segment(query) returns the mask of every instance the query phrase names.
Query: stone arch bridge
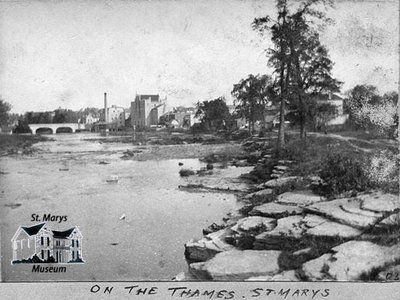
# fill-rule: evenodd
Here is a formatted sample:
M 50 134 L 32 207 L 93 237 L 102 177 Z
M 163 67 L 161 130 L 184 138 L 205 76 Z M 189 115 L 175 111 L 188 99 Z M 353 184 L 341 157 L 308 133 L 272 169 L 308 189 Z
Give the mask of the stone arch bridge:
M 46 124 L 28 124 L 33 134 L 37 134 L 38 132 L 46 130 L 48 131 L 50 129 L 52 134 L 58 133 L 61 132 L 76 132 L 77 130 L 81 130 L 85 129 L 85 125 L 84 124 L 76 123 L 50 123 Z

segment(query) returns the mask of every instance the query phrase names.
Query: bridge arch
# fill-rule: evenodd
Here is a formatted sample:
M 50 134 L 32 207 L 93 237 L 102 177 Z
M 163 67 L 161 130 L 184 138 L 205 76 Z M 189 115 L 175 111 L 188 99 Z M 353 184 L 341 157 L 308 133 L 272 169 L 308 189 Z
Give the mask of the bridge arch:
M 58 133 L 73 133 L 74 131 L 71 127 L 65 126 L 66 127 L 61 126 L 57 128 L 55 133 L 57 134 Z
M 37 134 L 53 134 L 53 129 L 49 127 L 40 127 L 36 129 L 35 132 Z
M 85 129 L 85 124 L 75 123 L 44 123 L 40 124 L 28 124 L 32 132 L 32 133 L 39 134 L 44 133 L 42 128 L 52 129 L 47 131 L 45 132 L 49 134 L 60 133 L 73 133 L 78 131 L 76 130 L 80 130 Z

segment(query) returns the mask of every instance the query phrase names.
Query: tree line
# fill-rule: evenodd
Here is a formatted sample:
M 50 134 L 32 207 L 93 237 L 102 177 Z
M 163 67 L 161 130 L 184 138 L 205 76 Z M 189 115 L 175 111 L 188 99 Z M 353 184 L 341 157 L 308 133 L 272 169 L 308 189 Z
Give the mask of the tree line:
M 265 114 L 269 106 L 279 106 L 279 121 L 278 148 L 285 148 L 285 121 L 289 120 L 292 125 L 298 125 L 300 138 L 305 139 L 307 130 L 321 130 L 329 120 L 338 115 L 337 107 L 327 101 L 323 103 L 317 101 L 321 95 L 327 95 L 339 92 L 343 83 L 332 76 L 333 61 L 330 59 L 328 49 L 320 41 L 319 31 L 333 22 L 325 13 L 317 8 L 334 6 L 332 1 L 326 0 L 306 0 L 300 1 L 276 0 L 277 13 L 275 17 L 269 16 L 253 19 L 252 28 L 258 32 L 260 36 L 271 40 L 272 46 L 264 50 L 268 61 L 267 65 L 272 69 L 272 74 L 252 74 L 233 85 L 232 95 L 234 99 L 235 110 L 234 117 L 240 117 L 247 120 L 249 132 L 253 133 L 256 120 L 262 120 L 262 129 L 265 129 Z M 376 87 L 365 85 L 358 85 L 348 92 L 345 101 L 350 118 L 350 122 L 364 129 L 376 126 L 383 128 L 392 127 L 398 124 L 397 103 L 398 95 L 395 91 L 379 97 Z M 213 125 L 222 124 L 222 120 L 227 120 L 231 118 L 228 109 L 223 107 L 221 102 L 223 98 L 198 102 L 197 107 L 202 123 L 206 129 Z M 391 112 L 384 116 L 385 112 Z
M 74 111 L 69 109 L 62 109 L 60 108 L 53 111 L 40 112 L 36 112 L 30 111 L 23 114 L 19 114 L 11 113 L 11 104 L 4 100 L 0 98 L 0 126 L 2 127 L 15 125 L 13 129 L 14 133 L 26 133 L 30 131 L 28 124 L 38 124 L 61 123 L 71 123 L 84 122 L 84 118 L 90 114 L 95 117 L 99 117 L 101 113 L 101 109 L 90 107 L 85 108 L 78 111 Z
M 265 117 L 269 107 L 279 107 L 278 149 L 285 147 L 285 121 L 298 126 L 300 138 L 305 139 L 307 130 L 321 130 L 327 122 L 338 114 L 337 108 L 328 102 L 322 103 L 317 101 L 321 96 L 341 91 L 342 82 L 332 76 L 333 62 L 330 58 L 328 49 L 321 43 L 319 31 L 333 22 L 321 9 L 321 7 L 332 7 L 332 0 L 303 0 L 299 1 L 277 0 L 276 5 L 277 14 L 254 19 L 251 26 L 261 37 L 271 41 L 271 46 L 265 50 L 268 65 L 272 70 L 271 74 L 251 74 L 234 84 L 231 93 L 234 99 L 235 112 L 231 114 L 223 97 L 198 102 L 196 115 L 202 122 L 197 126 L 199 130 L 226 130 L 232 127 L 236 118 L 243 118 L 249 123 L 248 130 L 252 134 L 259 119 L 262 123 L 262 130 L 266 127 Z M 357 129 L 373 129 L 390 135 L 397 134 L 394 129 L 398 121 L 397 104 L 399 95 L 395 92 L 379 95 L 377 88 L 369 85 L 358 85 L 347 93 L 345 101 L 346 111 L 350 116 L 350 124 Z M 59 109 L 52 112 L 35 113 L 29 112 L 20 117 L 20 124 L 37 123 L 74 123 L 89 113 L 99 115 L 99 109 L 87 108 L 76 112 L 71 110 Z M 0 101 L 0 121 L 7 123 L 10 106 L 4 101 Z

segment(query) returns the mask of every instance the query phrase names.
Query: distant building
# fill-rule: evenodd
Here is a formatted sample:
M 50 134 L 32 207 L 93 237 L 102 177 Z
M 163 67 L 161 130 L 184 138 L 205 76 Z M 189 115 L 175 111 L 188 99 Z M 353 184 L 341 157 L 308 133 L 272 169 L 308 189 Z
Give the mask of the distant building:
M 106 117 L 107 115 L 106 123 L 110 123 L 117 127 L 117 128 L 126 126 L 125 125 L 125 110 L 123 107 L 119 107 L 115 105 L 110 106 L 112 107 L 107 108 L 107 112 Z
M 178 106 L 180 107 L 175 107 L 172 111 L 168 112 L 162 116 L 163 119 L 166 123 L 175 128 L 181 128 L 188 129 L 196 123 L 200 123 L 200 119 L 197 117 L 195 117 L 196 109 L 193 107 L 188 107 Z
M 162 99 L 158 94 L 156 95 L 136 95 L 135 101 L 131 102 L 131 112 L 130 116 L 132 125 L 135 126 L 146 126 L 157 125 L 161 116 L 166 112 L 166 104 L 167 98 Z
M 40 224 L 28 227 L 24 227 L 20 226 L 12 238 L 13 262 L 32 259 L 35 255 L 44 262 L 49 260 L 52 257 L 56 263 L 78 262 L 82 262 L 82 235 L 77 226 L 64 231 L 54 231 L 47 227 L 45 223 Z
M 344 110 L 343 107 L 344 103 L 344 99 L 337 95 L 332 93 L 327 93 L 329 94 L 322 94 L 315 96 L 315 101 L 316 99 L 317 104 L 323 104 L 328 103 L 336 107 L 337 111 L 337 116 L 334 118 L 328 121 L 325 125 L 343 125 L 347 120 L 349 116 L 348 114 L 344 114 Z
M 108 107 L 107 97 L 107 93 L 104 93 L 104 108 L 100 110 L 100 115 L 99 119 L 93 126 L 93 130 L 96 132 L 100 131 L 105 133 L 109 131 L 118 131 L 120 128 L 125 127 L 125 110 L 123 107 L 119 107 L 115 105 Z
M 124 109 L 125 111 L 125 120 L 130 118 L 131 110 L 130 108 L 126 108 Z
M 93 115 L 94 114 L 89 113 L 89 114 L 85 116 L 85 121 L 84 119 L 85 124 L 89 124 L 90 125 L 95 123 L 99 121 L 100 119 L 100 118 Z

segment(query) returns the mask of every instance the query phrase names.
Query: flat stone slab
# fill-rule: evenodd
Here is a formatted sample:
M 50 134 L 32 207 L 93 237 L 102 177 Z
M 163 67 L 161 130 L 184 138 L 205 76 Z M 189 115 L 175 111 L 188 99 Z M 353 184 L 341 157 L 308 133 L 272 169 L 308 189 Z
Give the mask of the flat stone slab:
M 275 202 L 272 202 L 254 207 L 249 213 L 249 215 L 254 215 L 259 216 L 270 217 L 279 218 L 284 216 L 300 214 L 304 211 L 303 210 L 302 208 L 297 206 L 284 204 L 280 204 Z
M 243 198 L 246 200 L 250 200 L 255 198 L 259 199 L 263 199 L 267 201 L 270 200 L 272 200 L 274 195 L 273 189 L 264 189 L 247 195 Z
M 385 218 L 380 222 L 377 225 L 377 227 L 387 227 L 396 226 L 400 224 L 400 212 L 396 213 L 394 213 Z
M 283 218 L 277 220 L 277 225 L 272 231 L 264 232 L 256 236 L 256 240 L 253 246 L 257 249 L 277 249 L 282 242 L 287 241 L 292 241 L 301 239 L 305 235 L 309 236 L 324 237 L 339 237 L 347 239 L 357 237 L 363 233 L 359 230 L 350 226 L 337 223 L 316 215 L 308 215 L 304 216 L 296 215 Z
M 288 271 L 284 271 L 275 275 L 257 276 L 248 278 L 246 281 L 299 281 L 301 280 L 297 277 L 296 272 L 295 270 L 286 270 Z
M 290 168 L 288 166 L 278 165 L 274 166 L 274 169 L 280 171 L 286 171 Z
M 312 228 L 307 229 L 306 233 L 307 235 L 318 236 L 339 237 L 347 239 L 356 237 L 361 235 L 362 233 L 363 232 L 358 229 L 344 224 L 337 223 L 332 221 L 326 220 L 326 222 L 323 222 Z
M 271 275 L 277 274 L 279 272 L 280 268 L 278 263 L 281 252 L 272 250 L 267 251 L 247 250 L 242 251 L 236 250 L 224 252 L 217 254 L 214 258 L 202 263 L 194 263 L 189 265 L 190 272 L 195 276 L 200 279 L 227 280 L 244 280 L 251 277 Z
M 303 191 L 287 192 L 282 194 L 278 196 L 276 201 L 280 203 L 285 204 L 304 206 L 310 205 L 325 200 L 324 198 L 320 196 L 313 193 L 312 191 L 306 190 L 307 191 Z
M 314 182 L 321 182 L 323 181 L 321 177 L 319 176 L 308 176 L 307 178 L 306 176 L 307 180 Z
M 276 225 L 276 219 L 257 216 L 251 216 L 238 220 L 237 224 L 231 228 L 233 230 L 237 232 L 241 232 L 256 231 L 262 229 L 266 231 L 272 230 Z
M 362 201 L 357 198 L 344 198 L 325 202 L 320 202 L 306 207 L 306 210 L 314 213 L 321 214 L 338 222 L 362 229 L 366 229 L 376 224 L 383 215 L 382 213 L 375 212 L 368 210 L 364 210 L 360 208 Z
M 234 165 L 238 167 L 244 167 L 249 166 L 249 162 L 248 164 L 247 160 L 236 160 L 238 161 L 234 161 L 233 164 Z
M 296 161 L 290 160 L 278 160 L 278 163 L 283 165 L 287 164 L 291 164 L 295 162 Z
M 209 259 L 213 257 L 218 253 L 225 251 L 228 251 L 234 249 L 234 247 L 223 240 L 225 236 L 229 234 L 229 230 L 223 229 L 216 232 L 207 235 L 203 238 L 197 241 L 190 241 L 185 244 L 185 255 L 188 260 L 193 261 L 204 261 Z
M 277 179 L 273 179 L 266 182 L 258 186 L 260 188 L 276 188 L 284 186 L 284 185 L 294 183 L 299 178 L 296 176 L 288 176 L 286 177 L 282 177 Z
M 272 230 L 271 231 L 262 233 L 256 237 L 257 242 L 258 241 L 263 240 L 267 240 L 274 237 L 275 236 L 284 237 L 282 236 L 287 236 L 299 238 L 303 235 L 304 230 L 305 229 L 297 225 L 302 222 L 303 218 L 303 217 L 299 215 L 294 215 L 296 216 L 291 216 L 283 218 L 277 220 L 277 226 Z
M 247 183 L 243 182 L 243 180 L 239 178 L 241 174 L 247 173 L 253 170 L 253 167 L 229 167 L 225 169 L 213 169 L 213 174 L 208 176 L 190 176 L 185 180 L 188 185 L 201 185 L 205 189 L 215 190 L 238 191 L 248 191 L 250 187 Z
M 377 268 L 383 268 L 388 265 L 393 264 L 395 261 L 400 259 L 400 245 L 396 245 L 389 247 L 381 246 L 368 241 L 350 241 L 333 248 L 332 249 L 332 253 L 325 254 L 318 258 L 305 263 L 302 268 L 306 277 L 311 280 L 334 280 L 343 281 L 360 280 L 361 274 L 367 274 L 373 271 Z
M 373 193 L 367 194 L 363 194 L 356 197 L 361 200 L 361 209 L 373 211 L 378 212 L 391 212 L 396 210 L 400 210 L 400 197 L 397 195 L 384 193 L 379 191 Z
M 284 171 L 273 169 L 272 172 L 272 174 L 282 175 L 285 174 L 285 171 Z
M 272 173 L 270 176 L 270 178 L 275 179 L 280 178 L 283 176 L 280 174 Z

